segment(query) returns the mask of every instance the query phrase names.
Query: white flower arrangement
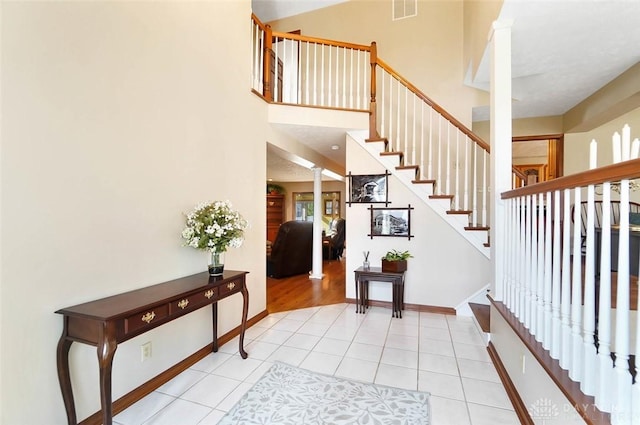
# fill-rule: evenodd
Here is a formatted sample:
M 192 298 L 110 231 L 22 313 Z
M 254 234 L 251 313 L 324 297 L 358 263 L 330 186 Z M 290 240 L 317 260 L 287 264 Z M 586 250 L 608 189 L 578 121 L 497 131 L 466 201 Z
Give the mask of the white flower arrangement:
M 242 245 L 244 238 L 244 231 L 248 225 L 247 221 L 237 212 L 232 209 L 232 204 L 228 201 L 216 201 L 214 202 L 204 203 L 197 205 L 193 211 L 186 215 L 186 226 L 182 232 L 182 236 L 186 241 L 184 245 L 198 249 L 213 252 L 224 252 L 228 247 L 232 247 L 236 248 Z

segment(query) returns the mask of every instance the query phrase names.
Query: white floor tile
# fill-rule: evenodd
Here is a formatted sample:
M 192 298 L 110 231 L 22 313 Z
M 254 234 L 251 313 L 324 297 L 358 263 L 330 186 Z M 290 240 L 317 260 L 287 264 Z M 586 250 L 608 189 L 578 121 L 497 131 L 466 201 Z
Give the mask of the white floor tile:
M 412 390 L 417 390 L 417 382 L 418 378 L 416 369 L 406 368 L 384 364 L 380 364 L 375 378 L 374 383 L 383 385 Z
M 252 374 L 247 377 L 244 382 L 247 382 L 253 384 L 257 382 L 268 370 L 273 364 L 274 363 L 270 362 L 265 361 L 257 368 L 252 372 Z
M 460 373 L 462 377 L 501 383 L 499 376 L 492 363 L 480 362 L 461 358 L 457 360 Z
M 418 363 L 418 352 L 415 351 L 403 350 L 398 349 L 389 347 L 385 347 L 383 351 L 380 363 L 408 368 L 417 369 Z
M 237 355 L 225 362 L 224 365 L 215 369 L 211 373 L 212 375 L 221 376 L 239 381 L 242 381 L 248 377 L 263 361 L 251 358 L 244 359 L 239 355 Z
M 386 335 L 385 333 L 369 331 L 359 330 L 352 341 L 363 344 L 383 346 L 385 345 Z
M 410 324 L 406 322 L 402 318 L 402 322 L 393 320 L 391 324 L 389 330 L 388 334 L 400 335 L 404 336 L 417 337 L 419 336 L 419 328 L 414 324 Z
M 226 397 L 216 406 L 216 410 L 228 412 L 242 397 L 253 385 L 252 383 L 244 382 L 240 384 Z
M 475 403 L 503 409 L 511 410 L 512 406 L 506 392 L 501 384 L 492 382 L 484 381 L 468 378 L 462 378 L 463 389 L 464 389 L 466 400 L 469 403 Z
M 428 392 L 433 395 L 458 400 L 465 401 L 461 380 L 458 376 L 450 375 L 439 373 L 424 371 L 420 370 L 418 377 L 418 390 Z
M 219 353 L 212 353 L 207 356 L 190 367 L 190 369 L 196 370 L 208 373 L 219 366 L 226 361 L 230 359 L 234 355 L 227 353 L 217 352 Z
M 491 360 L 485 346 L 472 345 L 454 342 L 454 350 L 457 358 L 460 358 L 485 362 L 490 363 Z
M 333 325 L 327 331 L 324 335 L 324 337 L 349 341 L 351 341 L 354 339 L 358 329 L 356 328 L 349 328 L 341 326 L 342 325 L 337 326 Z
M 309 350 L 305 350 L 292 347 L 280 346 L 266 361 L 273 362 L 279 361 L 295 366 L 299 366 L 300 364 L 309 353 Z
M 329 375 L 333 375 L 337 369 L 343 357 L 335 355 L 317 352 L 311 352 L 303 361 L 299 366 L 302 368 Z
M 248 353 L 248 357 L 252 359 L 265 360 L 278 349 L 281 345 L 259 341 L 254 341 L 245 347 L 245 349 Z
M 233 379 L 227 378 L 221 376 L 209 375 L 197 383 L 183 394 L 180 399 L 182 399 L 205 405 L 209 407 L 214 408 L 238 386 L 241 382 Z
M 269 329 L 259 336 L 256 340 L 276 344 L 282 344 L 293 335 L 293 332 L 289 331 Z
M 148 395 L 114 417 L 113 419 L 117 422 L 123 425 L 140 425 L 176 399 L 174 397 L 157 392 L 153 392 Z
M 482 337 L 475 328 L 471 331 L 450 331 L 452 342 L 459 342 L 467 344 L 478 345 L 485 346 L 485 343 Z
M 200 380 L 207 376 L 207 373 L 191 369 L 188 369 L 168 382 L 159 387 L 156 391 L 165 394 L 176 397 L 178 397 Z
M 212 409 L 208 407 L 195 403 L 180 399 L 177 399 L 163 409 L 149 420 L 143 423 L 146 425 L 173 425 L 177 424 L 186 425 L 194 425 L 199 424 L 201 420 L 211 413 Z
M 448 329 L 439 328 L 421 327 L 419 333 L 420 339 L 425 339 L 438 340 L 450 342 L 451 341 L 451 337 L 450 333 Z
M 335 376 L 351 379 L 363 382 L 373 382 L 378 366 L 378 362 L 370 362 L 368 361 L 344 357 L 335 373 Z
M 389 334 L 386 341 L 385 346 L 387 347 L 396 348 L 404 350 L 418 351 L 418 346 L 419 338 L 415 337 Z
M 445 341 L 423 338 L 419 340 L 419 352 L 440 355 L 455 357 L 455 353 L 453 348 L 453 344 L 449 341 Z
M 418 366 L 420 370 L 459 376 L 458 366 L 455 357 L 435 355 L 426 353 L 419 353 L 419 361 Z
M 430 397 L 430 402 L 432 417 L 432 425 L 471 425 L 467 408 L 467 404 L 463 401 L 456 400 L 435 396 Z
M 274 330 L 286 331 L 295 332 L 301 327 L 304 322 L 296 320 L 292 320 L 287 317 L 285 317 L 272 326 L 271 329 Z
M 302 349 L 309 350 L 313 349 L 321 338 L 322 337 L 312 335 L 296 333 L 289 338 L 283 345 Z
M 198 425 L 217 425 L 219 422 L 224 416 L 226 412 L 225 412 L 213 409 L 210 414 L 203 419 Z
M 313 349 L 314 352 L 318 352 L 323 353 L 341 356 L 344 356 L 350 346 L 350 342 L 342 340 L 329 338 L 322 338 L 316 345 Z
M 304 322 L 314 315 L 314 314 L 322 308 L 319 307 L 314 307 L 310 308 L 306 308 L 294 310 L 290 311 L 285 317 L 287 319 L 300 321 Z
M 328 323 L 316 323 L 306 322 L 299 328 L 297 332 L 301 334 L 317 336 L 322 336 L 326 333 L 330 326 Z
M 472 425 L 513 425 L 521 423 L 513 410 L 508 410 L 470 403 L 468 405 L 471 418 L 472 418 Z
M 345 356 L 347 357 L 375 362 L 379 362 L 380 360 L 383 348 L 382 346 L 372 345 L 353 342 L 350 346 Z

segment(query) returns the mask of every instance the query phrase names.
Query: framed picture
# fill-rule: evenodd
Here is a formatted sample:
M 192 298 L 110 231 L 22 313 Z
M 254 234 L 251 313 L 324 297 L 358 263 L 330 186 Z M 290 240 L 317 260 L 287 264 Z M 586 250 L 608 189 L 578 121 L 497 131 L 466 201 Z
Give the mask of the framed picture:
M 389 173 L 385 171 L 385 174 L 363 175 L 353 175 L 349 172 L 349 200 L 348 204 L 355 203 L 384 203 L 386 207 L 390 203 L 388 200 L 388 179 Z
M 324 203 L 324 215 L 332 215 L 333 213 L 333 200 L 325 200 Z
M 367 236 L 374 237 L 403 237 L 412 238 L 410 223 L 411 213 L 412 208 L 409 204 L 408 207 L 396 208 L 384 208 L 370 207 L 371 215 L 371 233 Z

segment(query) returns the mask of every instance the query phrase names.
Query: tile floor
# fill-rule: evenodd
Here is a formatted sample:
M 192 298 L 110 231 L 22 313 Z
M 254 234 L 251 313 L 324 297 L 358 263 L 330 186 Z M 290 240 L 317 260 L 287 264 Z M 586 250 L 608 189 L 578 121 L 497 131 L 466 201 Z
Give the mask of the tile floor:
M 402 319 L 392 318 L 390 308 L 371 307 L 365 315 L 355 313 L 355 306 L 351 304 L 338 304 L 272 314 L 246 331 L 245 348 L 250 357 L 243 361 L 237 351 L 237 338 L 222 346 L 219 352 L 208 356 L 151 394 L 114 417 L 114 423 L 121 425 L 213 425 L 224 415 L 276 360 L 323 373 L 351 379 L 431 393 L 432 425 L 515 425 L 519 423 L 487 352 L 480 333 L 472 318 L 406 311 Z

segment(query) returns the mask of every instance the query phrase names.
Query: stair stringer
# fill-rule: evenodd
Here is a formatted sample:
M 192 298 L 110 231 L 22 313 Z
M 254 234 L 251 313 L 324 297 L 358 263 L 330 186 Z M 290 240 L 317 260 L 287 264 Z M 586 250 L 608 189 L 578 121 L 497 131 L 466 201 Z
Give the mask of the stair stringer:
M 368 135 L 368 131 L 353 131 L 348 132 L 349 136 L 361 146 L 377 161 L 382 165 L 437 214 L 475 248 L 487 258 L 490 259 L 490 248 L 485 245 L 487 232 L 471 231 L 464 230 L 469 224 L 469 219 L 467 215 L 449 214 L 446 213 L 451 209 L 451 201 L 447 199 L 432 199 L 428 197 L 433 193 L 433 189 L 428 185 L 415 184 L 411 182 L 415 178 L 413 170 L 397 170 L 399 157 L 395 156 L 384 156 L 380 155 L 384 150 L 384 143 L 380 142 L 370 143 L 366 142 Z

